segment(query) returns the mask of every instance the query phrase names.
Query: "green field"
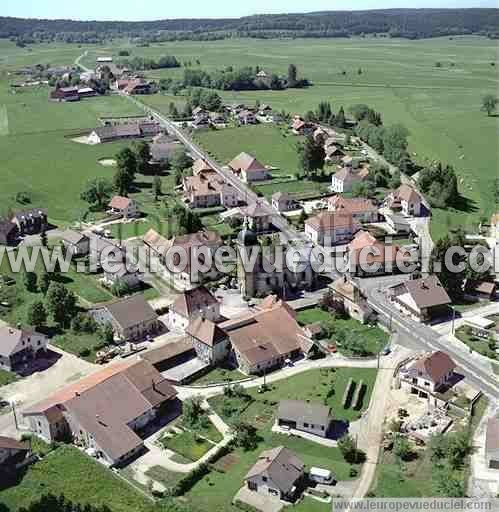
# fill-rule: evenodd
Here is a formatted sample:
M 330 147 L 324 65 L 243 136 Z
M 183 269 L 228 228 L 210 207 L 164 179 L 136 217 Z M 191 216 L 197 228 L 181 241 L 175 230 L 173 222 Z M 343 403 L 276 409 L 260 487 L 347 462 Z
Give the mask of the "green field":
M 150 512 L 153 508 L 150 502 L 144 497 L 102 465 L 83 454 L 75 448 L 67 446 L 61 446 L 30 467 L 15 486 L 7 486 L 3 480 L 0 486 L 0 502 L 7 507 L 9 511 L 15 512 L 37 500 L 43 495 L 51 493 L 57 496 L 63 494 L 69 499 L 82 505 L 89 504 L 96 506 L 107 505 L 112 512 Z
M 253 92 L 223 92 L 223 100 L 253 103 L 258 100 L 293 113 L 301 113 L 314 108 L 320 100 L 330 100 L 334 109 L 360 102 L 368 104 L 383 113 L 385 124 L 400 122 L 410 130 L 410 150 L 416 160 L 422 163 L 437 159 L 453 164 L 459 173 L 461 192 L 469 201 L 464 211 L 434 211 L 432 231 L 437 238 L 454 226 L 472 227 L 482 215 L 488 216 L 494 209 L 494 185 L 498 164 L 497 137 L 498 117 L 488 117 L 480 111 L 481 97 L 496 90 L 498 79 L 494 66 L 496 44 L 491 40 L 470 36 L 415 41 L 371 38 L 286 40 L 233 39 L 200 44 L 190 41 L 152 44 L 146 48 L 137 48 L 124 40 L 107 46 L 40 44 L 22 50 L 6 40 L 0 41 L 0 113 L 0 134 L 0 148 L 4 163 L 0 198 L 5 205 L 12 206 L 12 197 L 20 190 L 30 190 L 36 203 L 49 206 L 51 219 L 62 222 L 70 222 L 78 218 L 86 208 L 78 198 L 82 184 L 92 176 L 104 175 L 109 172 L 97 163 L 98 158 L 114 154 L 120 145 L 107 145 L 91 148 L 81 146 L 63 138 L 66 130 L 90 128 L 95 125 L 98 115 L 137 113 L 131 104 L 119 98 L 100 98 L 69 105 L 47 102 L 47 88 L 12 95 L 7 87 L 11 79 L 4 73 L 25 65 L 41 62 L 53 65 L 70 64 L 85 50 L 90 50 L 82 62 L 92 68 L 98 55 L 111 54 L 116 56 L 120 49 L 128 49 L 132 56 L 156 57 L 173 53 L 180 61 L 200 59 L 202 69 L 210 71 L 226 66 L 258 65 L 269 72 L 285 74 L 289 63 L 296 63 L 300 74 L 313 82 L 313 87 L 301 90 Z M 241 140 L 245 148 L 252 150 L 266 163 L 280 167 L 287 174 L 295 169 L 288 141 L 271 151 L 258 134 L 255 140 Z M 142 99 L 165 112 L 171 100 L 181 105 L 183 98 L 157 95 Z M 221 156 L 228 158 L 239 148 L 234 141 L 234 135 L 213 134 L 226 140 L 227 152 Z M 181 76 L 183 69 L 151 71 L 153 78 Z M 68 176 L 64 183 L 64 194 L 60 193 L 60 176 Z

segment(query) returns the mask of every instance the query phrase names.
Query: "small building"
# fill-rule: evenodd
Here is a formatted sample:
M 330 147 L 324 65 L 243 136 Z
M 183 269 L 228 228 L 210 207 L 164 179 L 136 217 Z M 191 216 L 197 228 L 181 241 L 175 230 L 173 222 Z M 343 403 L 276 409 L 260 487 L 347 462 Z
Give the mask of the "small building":
M 409 254 L 395 245 L 388 245 L 376 239 L 372 234 L 367 231 L 359 231 L 348 245 L 347 252 L 345 256 L 348 266 L 349 272 L 353 275 L 361 277 L 395 273 L 403 270 L 403 265 L 409 262 Z
M 296 202 L 288 193 L 284 192 L 277 192 L 272 195 L 271 201 L 273 208 L 279 212 L 287 212 L 292 210 L 296 208 Z
M 61 87 L 53 90 L 50 94 L 50 99 L 58 101 L 70 102 L 79 101 L 81 96 L 78 94 L 78 87 Z
M 470 296 L 481 301 L 491 301 L 496 299 L 497 287 L 494 282 L 479 281 L 475 281 L 468 279 L 465 286 L 465 293 Z
M 153 83 L 140 78 L 128 80 L 126 86 L 122 90 L 124 94 L 129 95 L 144 95 L 151 94 L 155 92 Z
M 327 437 L 330 430 L 332 419 L 330 408 L 321 404 L 313 403 L 308 401 L 292 400 L 280 400 L 277 416 L 277 422 L 278 426 L 283 426 L 325 438 Z
M 8 220 L 4 220 L 0 219 L 0 244 L 7 245 L 13 245 L 17 242 L 19 234 L 19 230 L 16 224 Z
M 229 354 L 230 345 L 227 333 L 212 321 L 202 316 L 198 316 L 187 326 L 186 333 L 192 342 L 198 358 L 207 363 L 215 365 L 226 360 Z
M 245 480 L 247 487 L 250 491 L 256 492 L 264 496 L 268 496 L 283 500 L 290 501 L 295 499 L 300 483 L 303 479 L 305 474 L 305 465 L 293 452 L 281 446 L 261 453 L 256 463 L 245 476 Z
M 30 450 L 30 446 L 28 441 L 19 441 L 10 437 L 0 436 L 0 470 L 14 468 L 18 466 L 28 457 Z
M 335 480 L 334 476 L 330 470 L 322 469 L 324 468 L 311 467 L 309 473 L 309 477 L 311 481 L 320 484 L 332 484 Z
M 120 196 L 114 196 L 108 205 L 109 209 L 112 214 L 117 214 L 125 219 L 137 217 L 139 214 L 137 204 L 134 199 L 126 197 Z
M 413 394 L 416 394 L 423 398 L 427 398 L 429 393 L 434 393 L 446 387 L 452 382 L 456 365 L 449 355 L 441 351 L 439 351 L 419 357 L 400 372 L 402 388 Z
M 262 164 L 253 156 L 244 152 L 234 158 L 228 165 L 229 168 L 246 183 L 250 183 L 270 179 L 271 175 L 267 168 Z
M 388 289 L 390 300 L 397 309 L 417 321 L 424 322 L 428 322 L 440 316 L 445 315 L 448 311 L 448 307 L 451 302 L 450 298 L 436 275 L 431 275 L 424 278 L 410 280 Z
M 113 62 L 113 58 L 110 56 L 100 56 L 102 57 L 97 57 L 96 61 L 98 64 L 109 63 Z
M 15 214 L 11 221 L 12 223 L 16 225 L 20 235 L 22 236 L 27 235 L 38 234 L 48 229 L 48 223 L 47 212 L 43 209 L 35 208 L 33 209 L 21 211 Z
M 149 335 L 153 335 L 158 331 L 160 324 L 158 320 L 158 316 L 146 300 L 142 294 L 136 294 L 104 305 L 95 307 L 90 313 L 97 322 L 102 325 L 111 324 L 116 336 L 119 340 L 128 341 L 139 340 Z
M 310 218 L 305 221 L 305 234 L 316 244 L 324 246 L 330 246 L 336 244 L 349 242 L 357 231 L 361 228 L 360 224 L 354 219 L 352 213 L 340 211 L 336 212 L 331 212 L 322 212 Z
M 410 224 L 406 217 L 392 213 L 384 211 L 383 216 L 388 226 L 393 230 L 395 234 L 410 234 L 412 231 Z
M 184 332 L 190 323 L 199 316 L 215 322 L 219 320 L 220 316 L 220 304 L 213 294 L 204 286 L 200 286 L 190 290 L 186 290 L 181 293 L 170 307 L 168 321 L 170 329 Z
M 83 88 L 78 88 L 78 94 L 80 98 L 84 98 L 93 97 L 98 95 L 97 91 L 90 87 L 81 87 Z
M 69 254 L 73 256 L 84 256 L 88 254 L 90 249 L 90 240 L 88 236 L 80 232 L 74 230 L 68 229 L 61 234 L 61 238 L 64 245 Z
M 499 418 L 489 418 L 487 425 L 485 452 L 486 464 L 488 468 L 493 469 L 499 469 Z
M 253 125 L 258 123 L 257 117 L 256 116 L 254 112 L 250 110 L 241 110 L 237 115 L 237 119 L 239 124 L 242 125 Z
M 407 184 L 402 184 L 399 188 L 385 196 L 384 205 L 392 210 L 401 212 L 403 216 L 417 217 L 422 214 L 422 199 L 420 194 L 411 186 Z
M 494 336 L 495 321 L 483 317 L 477 316 L 473 316 L 473 317 L 465 319 L 465 325 L 470 328 L 472 335 L 477 336 L 483 338 L 489 338 L 490 336 Z
M 185 251 L 186 258 L 180 258 L 179 254 L 174 255 L 169 267 L 164 266 L 162 272 L 167 280 L 179 291 L 190 289 L 212 280 L 218 279 L 221 275 L 215 264 L 215 251 L 222 246 L 222 239 L 218 232 L 201 230 L 195 233 L 174 237 L 168 240 L 151 228 L 143 238 L 144 242 L 158 258 L 161 264 L 165 265 L 170 249 L 175 248 L 180 251 Z M 208 270 L 201 269 L 206 261 L 212 261 L 211 265 Z
M 135 138 L 141 137 L 141 131 L 138 123 L 122 123 L 124 124 L 107 125 L 97 128 L 90 133 L 88 137 L 88 144 L 98 144 L 117 140 Z
M 186 201 L 191 208 L 206 208 L 220 206 L 228 208 L 236 207 L 239 203 L 238 194 L 237 190 L 220 175 L 213 170 L 199 172 L 192 176 L 187 176 L 183 178 L 183 182 L 184 196 Z
M 332 176 L 331 189 L 333 192 L 340 193 L 350 192 L 352 189 L 354 184 L 362 182 L 366 180 L 369 174 L 368 168 L 355 169 L 350 167 L 343 167 Z
M 353 218 L 360 223 L 373 223 L 378 221 L 378 208 L 374 201 L 370 199 L 358 197 L 352 198 L 347 198 L 338 194 L 328 199 L 328 210 L 333 212 L 340 211 L 344 211 L 352 214 Z
M 343 149 L 340 147 L 336 145 L 332 145 L 327 147 L 326 146 L 325 152 L 326 156 L 325 157 L 325 161 L 331 163 L 339 163 L 345 157 L 345 153 Z
M 373 312 L 369 305 L 365 296 L 356 283 L 351 279 L 345 275 L 335 280 L 330 286 L 330 288 L 333 293 L 334 298 L 342 302 L 346 312 L 353 318 L 365 324 Z
M 305 136 L 314 132 L 315 126 L 313 123 L 305 121 L 296 115 L 291 125 L 291 129 L 294 135 L 298 135 Z
M 0 328 L 0 368 L 8 371 L 19 372 L 23 371 L 28 364 L 38 357 L 45 355 L 48 344 L 48 337 L 34 330 L 13 328 L 9 326 Z
M 168 162 L 171 157 L 181 146 L 173 139 L 164 134 L 165 133 L 160 133 L 153 137 L 150 147 L 151 163 L 156 164 Z
M 269 232 L 272 227 L 272 218 L 273 214 L 265 207 L 261 201 L 257 201 L 247 206 L 240 209 L 240 213 L 246 221 L 248 227 L 256 233 L 261 234 Z

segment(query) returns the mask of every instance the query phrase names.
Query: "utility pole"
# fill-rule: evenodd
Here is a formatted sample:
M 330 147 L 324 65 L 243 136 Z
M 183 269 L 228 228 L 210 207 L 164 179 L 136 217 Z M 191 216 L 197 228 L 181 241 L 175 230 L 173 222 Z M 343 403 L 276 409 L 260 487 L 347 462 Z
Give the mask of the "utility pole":
M 19 431 L 18 421 L 17 419 L 15 405 L 15 401 L 12 401 L 11 403 L 14 420 L 16 429 L 16 431 Z

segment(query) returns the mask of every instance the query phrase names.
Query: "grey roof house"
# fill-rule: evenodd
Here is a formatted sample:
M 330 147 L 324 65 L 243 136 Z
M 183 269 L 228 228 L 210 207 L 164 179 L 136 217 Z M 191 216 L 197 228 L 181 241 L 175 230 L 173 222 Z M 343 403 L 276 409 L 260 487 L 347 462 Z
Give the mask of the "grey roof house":
M 262 452 L 259 457 L 256 463 L 249 471 L 245 477 L 245 481 L 249 490 L 256 492 L 262 495 L 287 500 L 292 500 L 296 497 L 297 487 L 304 476 L 304 463 L 291 451 L 281 446 L 276 448 Z
M 278 425 L 320 436 L 326 438 L 329 432 L 332 419 L 330 408 L 326 406 L 319 404 L 296 400 L 282 400 L 279 405 L 277 420 Z

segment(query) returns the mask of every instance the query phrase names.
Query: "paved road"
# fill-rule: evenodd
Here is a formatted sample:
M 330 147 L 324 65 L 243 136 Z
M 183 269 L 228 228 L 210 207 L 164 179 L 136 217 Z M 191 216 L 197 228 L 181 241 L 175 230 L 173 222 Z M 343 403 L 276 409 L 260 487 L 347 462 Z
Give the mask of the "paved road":
M 499 398 L 499 383 L 490 370 L 490 365 L 486 362 L 469 357 L 469 350 L 463 346 L 447 343 L 443 337 L 429 326 L 411 320 L 394 308 L 389 302 L 385 295 L 383 290 L 377 287 L 367 288 L 364 284 L 364 289 L 368 296 L 369 303 L 379 314 L 391 319 L 392 325 L 398 329 L 399 333 L 417 341 L 423 350 L 441 350 L 448 353 L 463 371 L 470 382 L 492 398 Z

